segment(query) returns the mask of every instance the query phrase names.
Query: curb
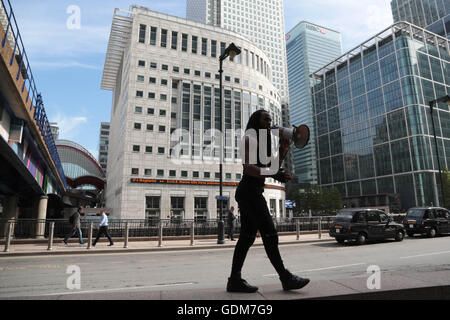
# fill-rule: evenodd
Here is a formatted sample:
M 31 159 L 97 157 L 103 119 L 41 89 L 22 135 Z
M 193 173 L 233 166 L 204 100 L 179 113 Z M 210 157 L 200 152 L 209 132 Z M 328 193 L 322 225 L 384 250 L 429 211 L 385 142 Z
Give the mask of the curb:
M 313 298 L 307 298 L 303 300 L 450 300 L 450 285 L 443 285 L 439 286 L 435 286 L 392 290 L 386 291 L 368 292 L 351 294 L 335 295 L 325 296 Z
M 226 244 L 222 245 L 189 246 L 175 247 L 170 247 L 140 248 L 133 249 L 127 248 L 103 250 L 91 249 L 82 251 L 78 250 L 68 251 L 51 251 L 29 252 L 0 252 L 0 258 L 31 256 L 45 256 L 78 255 L 101 254 L 131 253 L 152 252 L 164 252 L 177 251 L 202 250 L 225 249 L 235 248 L 235 244 Z M 294 241 L 279 242 L 279 245 L 306 244 L 324 242 L 334 242 L 334 239 L 316 239 L 318 240 Z M 251 247 L 262 247 L 265 245 L 261 243 L 256 243 Z

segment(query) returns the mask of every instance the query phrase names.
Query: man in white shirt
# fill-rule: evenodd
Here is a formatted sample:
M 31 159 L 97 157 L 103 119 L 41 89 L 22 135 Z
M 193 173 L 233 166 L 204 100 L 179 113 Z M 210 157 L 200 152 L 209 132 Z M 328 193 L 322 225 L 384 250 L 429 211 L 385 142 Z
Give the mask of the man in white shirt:
M 107 237 L 110 242 L 109 246 L 115 245 L 108 231 L 108 218 L 104 210 L 102 210 L 96 215 L 101 215 L 101 220 L 98 226 L 99 228 L 99 232 L 98 230 L 97 236 L 92 245 L 95 247 L 95 246 L 99 239 L 103 234 Z

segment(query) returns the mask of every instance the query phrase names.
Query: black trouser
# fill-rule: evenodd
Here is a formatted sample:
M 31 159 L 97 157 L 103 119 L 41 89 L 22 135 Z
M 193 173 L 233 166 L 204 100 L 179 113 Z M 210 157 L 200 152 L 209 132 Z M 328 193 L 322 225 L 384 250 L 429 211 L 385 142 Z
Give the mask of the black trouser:
M 108 239 L 110 242 L 110 244 L 113 244 L 113 241 L 108 231 L 108 227 L 106 226 L 101 226 L 98 231 L 97 236 L 93 243 L 94 247 L 98 241 L 100 237 L 100 236 L 105 235 Z
M 234 239 L 234 221 L 230 223 L 228 225 L 228 238 Z
M 236 245 L 233 257 L 231 277 L 239 277 L 248 251 L 253 244 L 255 240 L 257 232 L 259 229 L 267 256 L 279 275 L 284 273 L 285 269 L 278 247 L 278 234 L 269 211 L 266 200 L 263 195 L 263 189 L 249 184 L 243 184 L 241 183 L 236 192 L 236 199 L 239 205 L 241 221 L 241 229 L 238 241 Z

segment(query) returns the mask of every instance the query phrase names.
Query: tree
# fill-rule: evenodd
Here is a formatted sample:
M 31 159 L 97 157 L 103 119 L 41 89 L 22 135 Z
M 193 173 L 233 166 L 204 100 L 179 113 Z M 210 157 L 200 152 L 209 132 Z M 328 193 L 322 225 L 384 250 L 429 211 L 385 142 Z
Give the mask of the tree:
M 450 206 L 450 173 L 448 169 L 445 166 L 442 172 L 443 194 L 444 194 L 443 205 L 445 208 L 449 208 Z

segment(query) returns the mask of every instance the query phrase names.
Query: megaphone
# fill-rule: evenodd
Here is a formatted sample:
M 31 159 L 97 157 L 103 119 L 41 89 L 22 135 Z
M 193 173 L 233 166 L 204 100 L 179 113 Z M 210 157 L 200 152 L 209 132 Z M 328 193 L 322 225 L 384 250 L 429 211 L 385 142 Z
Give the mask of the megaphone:
M 283 139 L 289 140 L 294 143 L 295 147 L 299 149 L 301 149 L 305 147 L 308 143 L 310 138 L 310 130 L 308 126 L 306 125 L 300 125 L 299 127 L 293 126 L 293 128 L 277 127 L 271 128 L 274 129 L 279 129 L 280 133 L 280 138 Z

